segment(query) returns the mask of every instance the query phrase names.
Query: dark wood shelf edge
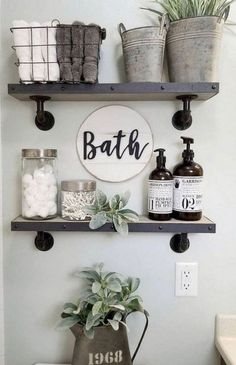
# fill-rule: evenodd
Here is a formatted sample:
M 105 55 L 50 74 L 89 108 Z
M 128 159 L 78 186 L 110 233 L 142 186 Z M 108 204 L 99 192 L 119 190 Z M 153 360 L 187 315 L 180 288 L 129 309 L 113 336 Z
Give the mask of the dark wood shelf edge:
M 135 232 L 172 233 L 216 233 L 216 224 L 204 216 L 201 221 L 193 222 L 185 222 L 174 220 L 162 222 L 158 221 L 158 222 L 151 221 L 146 218 L 136 223 L 129 223 L 129 232 Z M 97 230 L 90 230 L 88 221 L 67 221 L 60 218 L 55 218 L 51 220 L 40 221 L 32 220 L 25 220 L 20 217 L 18 217 L 11 222 L 11 231 L 46 231 L 53 232 L 51 231 L 78 232 L 114 232 L 114 226 L 110 223 L 105 224 L 104 226 Z
M 17 99 L 22 100 L 30 100 L 30 95 L 43 95 L 50 96 L 54 100 L 79 100 L 83 101 L 90 100 L 114 100 L 117 98 L 120 100 L 172 100 L 181 95 L 198 95 L 197 100 L 206 100 L 214 96 L 219 93 L 219 82 L 174 83 L 167 82 L 161 83 L 142 83 L 136 82 L 138 83 L 99 83 L 91 85 L 87 84 L 68 84 L 58 83 L 36 84 L 8 84 L 8 94 Z

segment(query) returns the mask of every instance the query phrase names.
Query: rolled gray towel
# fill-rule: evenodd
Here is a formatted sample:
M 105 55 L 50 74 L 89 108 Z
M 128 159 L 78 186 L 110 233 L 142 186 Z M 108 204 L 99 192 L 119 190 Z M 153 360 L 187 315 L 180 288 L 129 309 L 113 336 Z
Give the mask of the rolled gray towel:
M 88 83 L 94 83 L 97 81 L 98 73 L 98 64 L 100 48 L 101 40 L 101 36 L 100 27 L 95 24 L 91 24 L 85 27 L 84 42 L 84 54 L 83 75 L 84 81 Z
M 69 82 L 73 82 L 73 77 L 71 67 L 71 26 L 63 24 L 59 24 L 61 25 L 58 25 L 56 31 L 57 53 L 57 57 L 60 69 L 60 77 L 62 81 Z
M 72 70 L 73 78 L 74 82 L 79 83 L 81 80 L 83 68 L 84 54 L 84 28 L 85 30 L 84 23 L 83 23 L 76 21 L 72 23 L 72 50 L 71 54 L 72 60 Z

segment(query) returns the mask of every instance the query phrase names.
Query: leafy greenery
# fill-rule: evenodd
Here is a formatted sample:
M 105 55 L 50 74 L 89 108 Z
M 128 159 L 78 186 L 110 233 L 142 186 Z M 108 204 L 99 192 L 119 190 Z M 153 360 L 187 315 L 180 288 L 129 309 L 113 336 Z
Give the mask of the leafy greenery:
M 234 0 L 155 0 L 156 3 L 160 4 L 164 11 L 168 16 L 171 21 L 175 21 L 181 19 L 200 16 L 217 16 L 226 20 L 229 14 L 230 6 Z M 154 9 L 150 8 L 142 8 L 144 9 L 156 13 L 159 17 L 162 16 L 162 13 Z
M 115 272 L 109 272 L 103 271 L 103 263 L 91 268 L 85 268 L 76 274 L 79 278 L 83 279 L 85 286 L 77 303 L 78 304 L 68 303 L 64 304 L 64 309 L 62 313 L 62 319 L 58 325 L 58 329 L 67 329 L 78 323 L 82 326 L 85 334 L 88 338 L 93 338 L 95 326 L 111 325 L 114 330 L 118 330 L 120 325 L 121 324 L 126 326 L 125 320 L 128 314 L 135 311 L 139 311 L 143 312 L 142 301 L 141 297 L 133 293 L 138 289 L 140 282 L 140 278 L 124 278 L 122 275 Z
M 91 219 L 89 225 L 92 230 L 102 227 L 106 222 L 112 222 L 117 232 L 123 235 L 128 234 L 128 222 L 137 222 L 139 218 L 137 213 L 132 210 L 128 209 L 123 209 L 127 204 L 129 200 L 131 192 L 127 191 L 123 194 L 115 194 L 112 198 L 108 200 L 107 196 L 102 192 L 98 190 L 96 193 L 96 196 L 94 204 L 85 207 L 85 212 L 93 217 Z

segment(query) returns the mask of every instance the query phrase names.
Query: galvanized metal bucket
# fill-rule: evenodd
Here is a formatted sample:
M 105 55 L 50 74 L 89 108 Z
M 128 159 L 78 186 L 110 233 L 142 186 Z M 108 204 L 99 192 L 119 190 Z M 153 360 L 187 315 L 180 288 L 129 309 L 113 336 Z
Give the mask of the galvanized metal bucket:
M 167 53 L 169 76 L 171 82 L 214 82 L 218 80 L 218 68 L 220 49 L 223 30 L 224 20 L 215 16 L 203 16 L 201 17 L 187 18 L 172 22 L 170 24 L 167 35 Z
M 148 326 L 148 318 L 145 311 L 146 323 L 142 335 L 133 356 L 131 357 L 128 342 L 127 334 L 125 326 L 120 325 L 119 330 L 115 331 L 110 325 L 98 327 L 95 328 L 95 334 L 93 339 L 89 339 L 84 335 L 82 326 L 78 324 L 74 325 L 71 329 L 76 339 L 72 361 L 72 365 L 102 365 L 115 363 L 121 365 L 132 365 L 133 361 L 136 356 Z
M 122 41 L 123 53 L 126 77 L 128 82 L 160 82 L 162 78 L 163 64 L 164 52 L 167 29 L 166 18 L 164 15 L 159 26 L 148 26 L 127 30 L 122 22 L 119 25 L 119 30 Z

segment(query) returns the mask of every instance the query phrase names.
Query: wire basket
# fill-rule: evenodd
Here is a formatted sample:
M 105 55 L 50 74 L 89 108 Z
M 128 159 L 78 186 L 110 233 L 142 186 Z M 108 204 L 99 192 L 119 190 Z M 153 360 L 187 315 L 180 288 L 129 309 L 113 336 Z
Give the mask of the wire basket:
M 14 44 L 12 47 L 15 51 L 18 59 L 15 64 L 18 68 L 20 80 L 21 83 L 78 83 L 82 82 L 87 83 L 96 83 L 98 80 L 98 67 L 100 56 L 100 47 L 102 42 L 106 37 L 106 29 L 94 24 L 86 25 L 76 22 L 72 24 L 60 24 L 59 20 L 54 20 L 48 25 L 39 25 L 35 22 L 28 26 L 15 26 L 10 29 L 13 34 Z

